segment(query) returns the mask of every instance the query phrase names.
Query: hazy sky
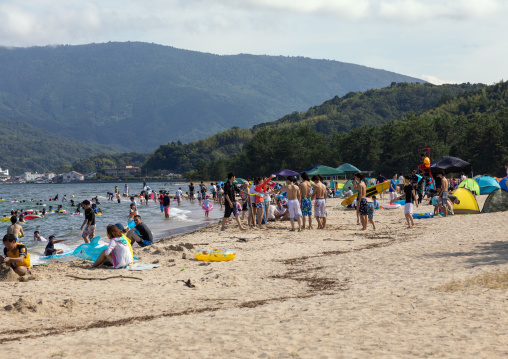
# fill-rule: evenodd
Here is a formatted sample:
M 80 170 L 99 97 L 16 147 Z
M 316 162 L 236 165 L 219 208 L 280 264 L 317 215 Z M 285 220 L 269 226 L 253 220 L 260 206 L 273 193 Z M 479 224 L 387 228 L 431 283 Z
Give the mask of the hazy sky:
M 508 79 L 508 1 L 504 0 L 238 0 L 36 0 L 7 1 L 0 0 L 0 45 L 21 47 L 39 45 L 100 43 L 110 41 L 141 41 L 218 54 L 236 54 L 241 53 L 296 56 L 343 61 L 396 72 L 421 78 L 434 83 L 453 82 L 480 82 L 489 84 Z

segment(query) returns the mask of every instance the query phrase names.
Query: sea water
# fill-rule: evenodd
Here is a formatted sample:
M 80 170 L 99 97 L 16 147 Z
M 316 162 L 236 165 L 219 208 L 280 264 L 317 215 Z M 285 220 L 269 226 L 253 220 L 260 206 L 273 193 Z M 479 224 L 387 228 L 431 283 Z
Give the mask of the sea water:
M 107 225 L 121 223 L 127 228 L 128 218 L 130 207 L 130 199 L 126 197 L 121 197 L 121 203 L 117 203 L 116 197 L 111 201 L 107 199 L 107 192 L 113 192 L 116 184 L 121 195 L 124 191 L 124 183 L 98 183 L 44 184 L 4 184 L 0 185 L 0 204 L 0 218 L 4 215 L 10 216 L 11 210 L 39 210 L 40 213 L 44 207 L 47 212 L 50 205 L 55 211 L 59 204 L 66 210 L 65 214 L 56 213 L 46 214 L 45 218 L 26 220 L 26 224 L 21 224 L 26 236 L 18 240 L 29 248 L 32 264 L 40 263 L 38 258 L 42 256 L 47 242 L 34 241 L 33 234 L 37 229 L 46 240 L 51 235 L 55 235 L 56 239 L 70 239 L 54 246 L 68 252 L 83 243 L 80 227 L 85 219 L 84 215 L 73 215 L 79 202 L 97 196 L 100 204 L 96 206 L 102 210 L 103 216 L 96 216 L 96 236 L 101 236 L 101 243 L 108 244 L 106 229 Z M 137 208 L 142 220 L 152 231 L 155 241 L 194 230 L 212 223 L 224 215 L 217 203 L 207 219 L 197 199 L 193 202 L 184 199 L 179 207 L 176 201 L 172 200 L 170 210 L 170 219 L 166 220 L 164 215 L 160 210 L 159 201 L 148 200 L 148 205 L 140 203 L 139 198 L 136 198 Z M 185 194 L 188 190 L 188 185 L 184 183 L 173 183 L 155 182 L 146 184 L 154 191 L 164 190 L 174 195 L 180 187 Z M 143 189 L 143 183 L 128 183 L 130 195 L 139 194 Z M 0 235 L 3 239 L 10 222 L 0 221 Z M 58 201 L 48 201 L 58 195 Z M 71 207 L 71 199 L 75 201 L 75 206 Z M 65 194 L 68 200 L 62 203 Z M 35 204 L 42 203 L 46 207 Z M 3 244 L 1 250 L 3 255 Z

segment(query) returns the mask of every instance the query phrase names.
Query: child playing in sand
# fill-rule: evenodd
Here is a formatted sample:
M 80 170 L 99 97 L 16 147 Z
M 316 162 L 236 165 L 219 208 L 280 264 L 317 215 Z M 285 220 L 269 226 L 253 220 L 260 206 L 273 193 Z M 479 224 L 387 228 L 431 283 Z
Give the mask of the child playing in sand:
M 209 199 L 209 195 L 206 195 L 206 197 L 204 201 L 202 206 L 205 212 L 205 218 L 207 218 L 209 217 L 209 213 L 212 209 L 210 208 L 211 202 Z
M 44 255 L 47 256 L 64 253 L 63 252 L 65 251 L 62 249 L 55 249 L 53 245 L 59 243 L 70 240 L 68 239 L 66 239 L 56 240 L 54 235 L 49 236 L 49 240 L 44 252 Z
M 91 267 L 98 267 L 107 260 L 112 263 L 115 269 L 123 268 L 129 265 L 133 262 L 133 257 L 130 249 L 126 237 L 122 235 L 122 230 L 115 225 L 111 224 L 107 226 L 107 234 L 110 241 L 108 248 L 101 252 L 101 253 L 95 262 Z

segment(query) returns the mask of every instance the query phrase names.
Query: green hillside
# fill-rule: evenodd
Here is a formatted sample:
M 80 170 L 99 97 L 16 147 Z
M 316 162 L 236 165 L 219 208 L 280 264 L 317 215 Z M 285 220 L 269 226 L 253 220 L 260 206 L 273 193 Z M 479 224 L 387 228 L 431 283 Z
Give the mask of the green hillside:
M 28 171 L 43 173 L 54 169 L 59 166 L 70 164 L 78 159 L 83 159 L 95 154 L 106 152 L 113 152 L 114 148 L 110 146 L 100 146 L 88 144 L 80 140 L 75 140 L 54 134 L 20 121 L 15 122 L 11 121 L 0 120 L 0 152 L 2 155 L 0 158 L 0 167 L 9 169 L 11 174 L 18 175 Z
M 55 134 L 72 138 L 82 138 L 90 142 L 113 145 L 128 151 L 151 152 L 162 143 L 180 142 L 187 143 L 233 127 L 249 128 L 256 124 L 276 119 L 292 111 L 302 111 L 337 95 L 341 96 L 351 92 L 383 87 L 393 82 L 407 82 L 424 81 L 390 72 L 342 62 L 295 57 L 239 55 L 223 56 L 184 50 L 154 44 L 129 42 L 65 46 L 56 46 L 21 48 L 0 48 L 0 120 L 22 121 Z
M 281 130 L 291 130 L 297 127 L 303 127 L 328 135 L 338 131 L 345 132 L 359 127 L 381 125 L 407 114 L 416 114 L 447 102 L 462 94 L 484 88 L 486 85 L 473 85 L 469 84 L 436 86 L 429 84 L 419 84 L 399 83 L 385 88 L 363 92 L 352 92 L 342 97 L 335 97 L 319 106 L 312 107 L 308 111 L 301 113 L 297 112 L 287 115 L 276 121 L 254 126 L 252 130 L 241 130 L 227 131 L 196 142 L 182 145 L 177 143 L 160 146 L 144 165 L 145 170 L 152 171 L 167 169 L 181 173 L 193 169 L 201 170 L 204 176 L 214 178 L 213 174 L 220 171 L 222 167 L 211 164 L 214 168 L 205 169 L 206 164 L 231 156 L 241 151 L 246 143 L 253 145 L 251 140 L 254 135 L 259 138 L 258 133 L 272 134 L 276 137 L 285 138 L 283 134 L 293 132 Z M 266 147 L 272 147 L 271 143 L 277 143 L 278 139 L 274 138 L 263 142 Z M 258 149 L 258 153 L 264 154 L 266 149 Z M 285 149 L 281 149 L 281 153 L 285 153 Z M 250 156 L 257 157 L 253 152 Z M 282 156 L 287 159 L 288 154 Z M 299 137 L 303 135 L 293 134 Z
M 406 173 L 417 166 L 421 161 L 418 148 L 431 147 L 431 154 L 434 159 L 446 155 L 455 156 L 472 163 L 475 173 L 505 176 L 504 165 L 508 158 L 508 82 L 501 82 L 495 85 L 484 87 L 472 92 L 461 92 L 457 96 L 443 95 L 435 106 L 418 114 L 410 113 L 381 125 L 371 127 L 365 126 L 346 132 L 321 133 L 305 125 L 301 126 L 297 123 L 292 126 L 265 128 L 256 132 L 252 138 L 244 144 L 242 151 L 233 156 L 222 158 L 198 167 L 187 175 L 191 178 L 217 179 L 223 178 L 227 170 L 234 170 L 239 177 L 250 177 L 262 174 L 268 174 L 284 168 L 300 171 L 315 164 L 324 164 L 335 167 L 345 162 L 351 163 L 363 170 L 381 171 L 389 177 L 395 172 Z M 317 106 L 318 111 L 324 110 Z

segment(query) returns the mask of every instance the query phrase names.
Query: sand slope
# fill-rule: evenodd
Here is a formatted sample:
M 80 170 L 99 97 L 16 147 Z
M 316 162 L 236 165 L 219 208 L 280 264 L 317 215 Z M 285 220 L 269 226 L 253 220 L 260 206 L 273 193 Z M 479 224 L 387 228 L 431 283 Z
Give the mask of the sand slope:
M 160 263 L 163 267 L 143 272 L 114 271 L 105 269 L 91 270 L 83 260 L 34 268 L 39 280 L 0 283 L 0 292 L 3 329 L 0 329 L 0 350 L 11 355 L 40 357 L 123 358 L 135 356 L 141 358 L 215 358 L 219 357 L 264 358 L 506 358 L 508 354 L 508 302 L 505 291 L 476 288 L 455 292 L 436 290 L 441 285 L 488 271 L 508 270 L 508 246 L 502 224 L 507 219 L 507 213 L 459 216 L 416 221 L 416 229 L 407 230 L 402 210 L 380 210 L 376 212 L 377 231 L 359 231 L 354 212 L 335 209 L 338 200 L 328 200 L 329 228 L 324 231 L 288 232 L 289 223 L 272 223 L 263 228 L 240 233 L 232 223 L 224 233 L 216 226 L 161 241 L 151 247 L 134 250 L 144 263 Z M 191 259 L 194 249 L 209 246 L 234 248 L 238 254 L 234 261 L 208 264 Z M 144 279 L 119 278 L 85 281 L 66 276 L 101 278 L 119 275 Z M 184 282 L 190 279 L 195 288 L 188 288 Z M 431 211 L 432 207 L 424 206 L 422 211 Z M 182 259 L 182 251 L 187 252 L 187 259 Z

